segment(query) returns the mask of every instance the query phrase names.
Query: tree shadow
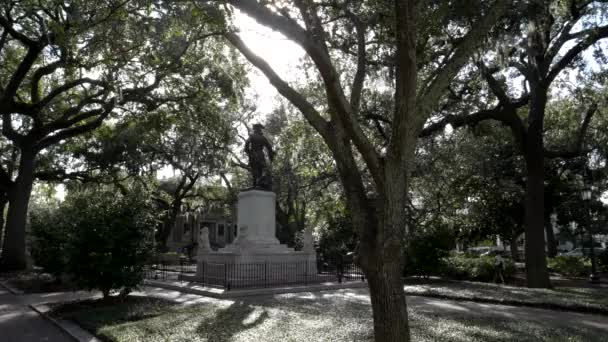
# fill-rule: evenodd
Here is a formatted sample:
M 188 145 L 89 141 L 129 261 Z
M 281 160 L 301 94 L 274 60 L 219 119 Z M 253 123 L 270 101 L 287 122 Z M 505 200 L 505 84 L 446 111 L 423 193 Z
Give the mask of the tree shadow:
M 232 337 L 240 332 L 253 328 L 263 323 L 269 316 L 268 312 L 263 308 L 253 306 L 243 301 L 239 301 L 232 303 L 229 307 L 217 311 L 217 313 L 210 318 L 202 321 L 196 329 L 198 335 L 210 341 L 223 342 L 230 341 Z M 261 311 L 257 316 L 255 311 Z

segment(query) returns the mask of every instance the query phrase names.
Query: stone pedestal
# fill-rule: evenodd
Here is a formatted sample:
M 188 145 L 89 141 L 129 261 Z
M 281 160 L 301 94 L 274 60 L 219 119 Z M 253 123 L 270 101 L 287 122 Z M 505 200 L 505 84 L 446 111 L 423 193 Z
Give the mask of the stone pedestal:
M 198 255 L 197 278 L 209 283 L 209 279 L 221 279 L 234 283 L 244 276 L 249 280 L 264 277 L 263 281 L 268 282 L 268 271 L 271 270 L 273 278 L 282 281 L 290 277 L 301 277 L 312 274 L 316 274 L 316 255 L 313 248 L 306 251 L 296 251 L 279 242 L 276 236 L 276 218 L 275 214 L 276 196 L 273 192 L 256 190 L 248 190 L 240 193 L 238 199 L 238 214 L 237 218 L 238 234 L 233 243 L 216 251 L 203 251 Z M 250 270 L 243 274 L 243 269 Z

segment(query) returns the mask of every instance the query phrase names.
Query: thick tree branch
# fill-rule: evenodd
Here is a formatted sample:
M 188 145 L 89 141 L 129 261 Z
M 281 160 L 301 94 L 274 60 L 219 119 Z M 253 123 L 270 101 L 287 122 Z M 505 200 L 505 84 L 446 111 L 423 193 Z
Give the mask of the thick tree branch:
M 2 114 L 2 134 L 8 139 L 13 142 L 18 146 L 22 146 L 24 140 L 24 136 L 20 134 L 15 131 L 12 125 L 12 119 L 10 114 L 6 113 L 7 114 Z
M 3 165 L 0 165 L 0 189 L 3 190 L 4 190 L 4 188 L 8 189 L 9 186 L 13 183 L 10 175 L 5 169 Z
M 52 73 L 60 67 L 64 65 L 64 59 L 59 60 L 39 68 L 35 71 L 32 77 L 30 93 L 30 98 L 32 103 L 36 103 L 40 101 L 39 96 L 40 98 L 39 90 L 40 82 L 41 78 Z
M 510 99 L 504 89 L 504 83 L 502 84 L 495 78 L 490 70 L 484 65 L 480 64 L 481 71 L 489 86 L 492 91 L 502 105 L 507 105 L 511 103 Z
M 473 114 L 465 115 L 448 115 L 438 122 L 431 124 L 424 128 L 418 137 L 428 137 L 444 129 L 449 123 L 454 129 L 465 126 L 472 126 L 480 122 L 487 120 L 491 120 L 498 121 L 510 127 L 513 136 L 520 148 L 524 146 L 527 133 L 524 125 L 521 119 L 517 114 L 516 110 L 516 106 L 504 106 L 500 105 L 493 109 L 482 110 Z M 523 106 L 520 101 L 519 105 Z
M 476 50 L 483 42 L 485 37 L 490 30 L 506 12 L 510 1 L 502 0 L 497 0 L 488 11 L 479 21 L 467 34 L 461 41 L 450 58 L 438 74 L 421 93 L 418 97 L 417 106 L 417 110 L 425 120 L 434 109 L 442 95 L 444 90 Z
M 559 150 L 551 150 L 545 149 L 544 153 L 545 157 L 550 158 L 571 158 L 579 156 L 584 153 L 583 148 L 584 139 L 593 116 L 596 112 L 598 107 L 596 103 L 593 103 L 588 109 L 585 114 L 583 121 L 579 130 L 577 134 L 576 139 L 573 146 L 567 149 Z
M 415 4 L 411 1 L 395 1 L 395 10 L 397 18 L 396 25 L 396 55 L 395 106 L 392 120 L 390 139 L 387 151 L 387 163 L 394 163 L 394 165 L 388 165 L 387 170 L 392 168 L 405 171 L 408 152 L 413 154 L 419 122 L 427 119 L 421 117 L 425 113 L 419 113 L 416 109 L 416 94 L 418 74 L 417 68 L 416 45 L 417 29 L 416 31 Z
M 608 26 L 603 26 L 595 28 L 586 30 L 586 36 L 579 42 L 567 51 L 562 58 L 553 65 L 550 69 L 547 76 L 547 83 L 551 83 L 559 73 L 563 70 L 583 51 L 600 40 L 608 37 Z
M 38 43 L 37 41 L 32 39 L 21 33 L 16 30 L 15 29 L 7 18 L 4 17 L 0 15 L 0 26 L 1 26 L 13 37 L 21 42 L 25 45 L 31 48 L 31 47 L 35 47 Z
M 6 44 L 8 35 L 8 31 L 5 29 L 3 29 L 2 35 L 0 37 L 0 53 L 1 53 L 3 49 L 5 44 Z
M 564 24 L 560 31 L 554 39 L 547 51 L 546 56 L 548 60 L 552 60 L 557 54 L 564 44 L 575 37 L 569 33 L 573 26 L 579 18 L 573 18 Z
M 115 102 L 111 101 L 105 105 L 102 112 L 94 119 L 86 123 L 73 127 L 58 131 L 56 133 L 46 137 L 40 140 L 35 146 L 36 149 L 39 150 L 57 143 L 92 130 L 99 127 L 103 122 L 104 119 L 111 113 L 115 106 Z
M 18 67 L 13 74 L 8 84 L 4 90 L 0 97 L 0 103 L 7 103 L 11 101 L 11 99 L 15 97 L 20 86 L 29 71 L 41 52 L 41 48 L 37 46 L 32 47 L 28 48 L 27 52 Z
M 357 68 L 351 87 L 350 105 L 353 111 L 353 115 L 356 115 L 359 111 L 361 95 L 366 73 L 366 48 L 365 35 L 366 25 L 353 13 L 347 10 L 347 14 L 355 26 L 357 39 Z
M 103 81 L 98 80 L 89 78 L 81 78 L 76 80 L 68 82 L 54 89 L 46 96 L 38 102 L 33 104 L 34 107 L 40 109 L 44 107 L 50 103 L 54 98 L 67 91 L 71 89 L 80 85 L 88 84 L 103 87 L 107 87 L 107 83 Z
M 227 33 L 225 36 L 229 42 L 239 50 L 245 57 L 250 62 L 260 70 L 268 79 L 273 86 L 286 98 L 299 109 L 310 124 L 324 137 L 331 134 L 328 128 L 328 123 L 308 101 L 298 92 L 294 89 L 277 74 L 267 62 L 252 52 L 235 33 Z

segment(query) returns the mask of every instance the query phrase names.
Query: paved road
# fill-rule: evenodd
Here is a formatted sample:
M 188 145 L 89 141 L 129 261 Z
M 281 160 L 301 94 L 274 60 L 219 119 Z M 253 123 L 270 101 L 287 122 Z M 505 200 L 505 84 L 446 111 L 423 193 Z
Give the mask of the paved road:
M 41 341 L 66 342 L 73 342 L 73 339 L 30 308 L 16 296 L 5 290 L 0 287 L 0 340 L 4 342 L 22 342 L 26 341 L 31 342 Z

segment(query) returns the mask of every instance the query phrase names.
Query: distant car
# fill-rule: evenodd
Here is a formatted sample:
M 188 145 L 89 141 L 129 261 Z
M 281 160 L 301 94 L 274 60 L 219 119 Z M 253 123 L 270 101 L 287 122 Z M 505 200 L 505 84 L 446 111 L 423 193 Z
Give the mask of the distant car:
M 488 247 L 471 247 L 466 249 L 466 254 L 467 254 L 474 257 L 478 257 L 482 254 L 489 251 L 491 249 Z
M 481 256 L 492 256 L 500 255 L 503 257 L 507 258 L 511 258 L 511 254 L 509 251 L 501 250 L 491 250 L 481 254 Z

